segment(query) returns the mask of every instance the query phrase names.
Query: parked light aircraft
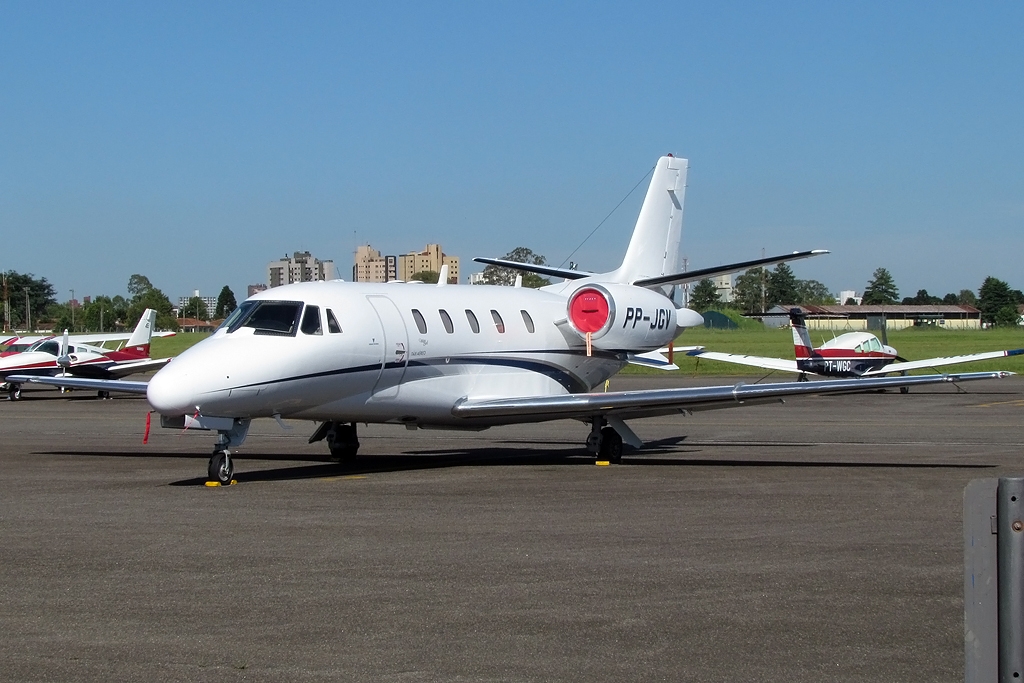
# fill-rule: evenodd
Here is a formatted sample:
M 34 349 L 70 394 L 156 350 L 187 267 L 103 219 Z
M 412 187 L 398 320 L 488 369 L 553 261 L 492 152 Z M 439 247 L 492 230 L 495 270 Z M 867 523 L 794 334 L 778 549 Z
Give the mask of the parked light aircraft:
M 23 352 L 0 358 L 0 379 L 7 379 L 0 390 L 7 392 L 11 401 L 21 399 L 21 386 L 24 382 L 14 376 L 25 377 L 51 376 L 111 379 L 155 369 L 164 365 L 169 359 L 152 359 L 149 355 L 152 332 L 156 317 L 156 310 L 146 309 L 132 333 L 128 336 L 126 345 L 117 351 L 87 344 L 76 340 L 103 341 L 123 339 L 124 335 L 120 333 L 111 333 L 103 335 L 68 335 L 66 330 L 62 339 L 46 337 L 36 342 Z M 107 389 L 99 389 L 100 395 L 105 397 Z
M 672 285 L 750 268 L 752 261 L 679 274 L 677 270 L 687 161 L 667 155 L 658 161 L 622 264 L 613 272 L 594 274 L 489 259 L 499 264 L 560 277 L 564 281 L 535 290 L 519 287 L 449 285 L 443 271 L 438 284 L 319 282 L 286 285 L 258 293 L 240 305 L 209 338 L 182 353 L 147 382 L 44 378 L 43 383 L 145 393 L 166 427 L 214 430 L 219 434 L 208 470 L 211 479 L 227 484 L 234 474 L 230 450 L 244 443 L 252 418 L 301 419 L 320 422 L 309 441 L 326 440 L 331 453 L 339 459 L 353 458 L 359 448 L 356 423 L 392 423 L 412 429 L 482 430 L 491 426 L 571 418 L 589 424 L 588 451 L 611 461 L 620 460 L 624 442 L 638 448 L 643 444 L 624 420 L 773 401 L 792 395 L 857 391 L 869 388 L 1002 377 L 1006 373 L 827 381 L 588 393 L 632 361 L 650 360 L 683 329 L 704 323 L 701 314 L 675 306 L 669 296 Z M 757 260 L 764 265 L 826 253 L 810 251 Z
M 134 333 L 126 331 L 111 333 L 81 333 L 69 335 L 67 341 L 71 344 L 78 344 L 89 345 L 107 352 L 120 349 L 109 349 L 104 347 L 107 342 L 128 341 Z M 33 335 L 29 336 L 12 336 L 0 341 L 0 347 L 4 347 L 4 351 L 0 352 L 0 358 L 11 356 L 25 351 L 38 342 L 54 339 L 59 339 L 58 335 Z M 151 333 L 151 337 L 165 337 L 176 336 L 174 331 L 160 331 Z
M 911 370 L 934 368 L 941 366 L 1020 355 L 1024 354 L 1024 349 L 1005 350 L 910 361 L 899 356 L 894 348 L 883 343 L 873 334 L 866 332 L 848 332 L 827 341 L 819 347 L 813 347 L 806 325 L 806 315 L 800 308 L 794 308 L 789 311 L 793 337 L 795 360 L 725 353 L 696 349 L 686 354 L 698 358 L 751 366 L 765 369 L 799 373 L 801 380 L 806 380 L 808 374 L 839 378 L 882 376 L 895 373 L 904 374 Z M 907 388 L 903 386 L 902 391 L 906 394 Z

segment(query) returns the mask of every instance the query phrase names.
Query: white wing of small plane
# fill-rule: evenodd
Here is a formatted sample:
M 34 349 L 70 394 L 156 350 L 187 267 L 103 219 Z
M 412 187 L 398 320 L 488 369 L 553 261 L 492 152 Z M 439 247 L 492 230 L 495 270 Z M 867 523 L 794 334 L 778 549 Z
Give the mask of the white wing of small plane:
M 895 362 L 876 370 L 865 372 L 863 376 L 876 376 L 896 372 L 903 372 L 918 369 L 924 369 L 947 365 L 1013 356 L 1024 355 L 1024 349 L 1015 349 L 974 354 L 935 358 L 913 361 L 905 361 Z
M 767 369 L 772 370 L 799 373 L 803 372 L 799 368 L 795 360 L 726 353 L 709 351 L 698 349 L 688 353 L 689 356 L 694 357 Z
M 9 375 L 6 381 L 21 384 L 42 384 L 56 386 L 63 388 L 86 389 L 92 389 L 102 391 L 115 391 L 124 393 L 145 394 L 148 387 L 148 382 L 138 381 L 98 379 L 93 379 L 69 376 Z
M 132 331 L 113 333 L 85 333 L 69 335 L 67 340 L 72 344 L 88 344 L 92 342 L 104 343 L 110 341 L 126 341 L 132 336 Z M 54 338 L 58 335 L 36 335 L 34 336 L 12 337 L 1 342 L 3 346 L 20 345 L 29 345 L 41 340 Z M 172 331 L 152 332 L 152 337 L 168 337 L 177 335 Z
M 164 358 L 154 359 L 150 358 L 131 362 L 119 363 L 108 368 L 106 372 L 115 377 L 122 377 L 134 374 L 158 369 L 171 360 L 171 358 Z

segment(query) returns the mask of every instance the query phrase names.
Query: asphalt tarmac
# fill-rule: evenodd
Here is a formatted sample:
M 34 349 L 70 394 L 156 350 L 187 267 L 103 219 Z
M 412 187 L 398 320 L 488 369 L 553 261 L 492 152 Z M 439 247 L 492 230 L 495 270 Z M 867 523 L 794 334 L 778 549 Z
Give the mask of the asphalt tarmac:
M 467 433 L 408 431 L 400 427 L 360 426 L 360 463 L 346 470 L 328 461 L 324 444 L 307 445 L 312 423 L 258 421 L 236 459 L 237 485 L 216 489 L 203 485 L 213 435 L 153 428 L 148 446 L 141 444 L 148 405 L 138 397 L 101 400 L 26 389 L 24 401 L 0 404 L 0 680 L 23 681 L 887 681 L 963 681 L 962 569 L 962 490 L 974 478 L 1024 474 L 1024 378 L 993 381 L 898 392 L 793 399 L 782 405 L 744 407 L 631 423 L 649 447 L 625 456 L 622 466 L 595 466 L 582 449 L 587 427 L 568 421 Z M 614 390 L 689 383 L 686 377 L 613 379 Z

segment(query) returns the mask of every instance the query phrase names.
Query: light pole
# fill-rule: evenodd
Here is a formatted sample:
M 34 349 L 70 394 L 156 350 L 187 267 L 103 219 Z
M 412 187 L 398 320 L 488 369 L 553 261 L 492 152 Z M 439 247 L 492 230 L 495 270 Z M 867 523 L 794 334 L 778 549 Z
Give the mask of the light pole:
M 71 310 L 72 328 L 72 332 L 76 331 L 75 330 L 75 297 L 74 288 L 70 290 L 71 295 L 71 299 L 69 302 L 69 306 Z
M 24 287 L 26 320 L 27 331 L 31 332 L 32 329 L 31 324 L 30 310 L 29 299 L 29 287 Z

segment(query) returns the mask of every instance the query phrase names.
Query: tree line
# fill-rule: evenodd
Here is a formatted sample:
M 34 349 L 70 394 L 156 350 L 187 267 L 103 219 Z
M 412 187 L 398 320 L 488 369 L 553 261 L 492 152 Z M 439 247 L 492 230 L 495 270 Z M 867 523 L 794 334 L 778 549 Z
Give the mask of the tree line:
M 66 329 L 74 333 L 113 331 L 134 327 L 146 308 L 157 310 L 157 327 L 162 330 L 178 330 L 178 323 L 171 300 L 145 276 L 140 274 L 131 274 L 127 286 L 128 297 L 99 295 L 72 308 L 72 302 L 58 303 L 54 286 L 44 277 L 8 271 L 2 274 L 5 295 L 5 313 L 9 318 L 8 323 L 12 329 L 46 330 L 58 333 Z M 218 298 L 216 310 L 211 315 L 201 297 L 192 297 L 182 311 L 183 316 L 206 320 L 224 317 L 237 307 L 234 295 L 228 286 L 224 286 Z
M 797 279 L 788 265 L 783 262 L 774 269 L 756 268 L 747 271 L 735 279 L 733 302 L 723 302 L 714 281 L 710 279 L 699 280 L 690 292 L 689 307 L 700 312 L 718 308 L 731 307 L 747 314 L 763 313 L 778 305 L 814 305 L 857 304 L 852 298 L 840 303 L 819 281 Z M 974 306 L 980 310 L 982 322 L 1000 326 L 1017 325 L 1019 319 L 1018 306 L 1024 303 L 1024 293 L 1016 289 L 1011 289 L 1008 283 L 991 276 L 986 277 L 977 293 L 969 289 L 939 297 L 931 295 L 922 288 L 915 296 L 899 299 L 899 291 L 891 274 L 887 269 L 881 267 L 876 269 L 866 286 L 860 304 L 865 305 L 938 305 L 942 304 Z

